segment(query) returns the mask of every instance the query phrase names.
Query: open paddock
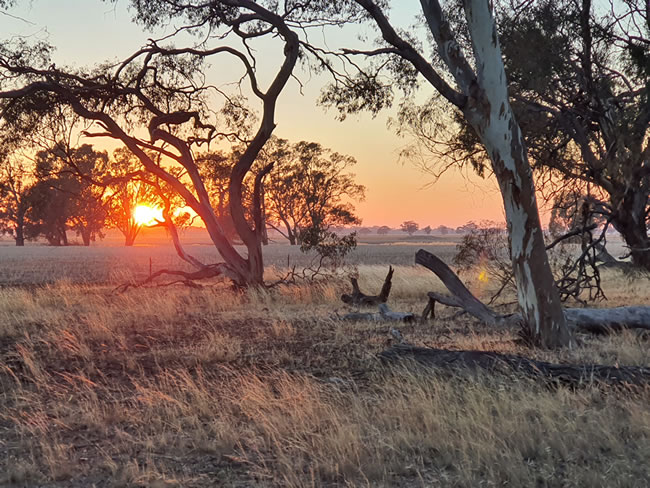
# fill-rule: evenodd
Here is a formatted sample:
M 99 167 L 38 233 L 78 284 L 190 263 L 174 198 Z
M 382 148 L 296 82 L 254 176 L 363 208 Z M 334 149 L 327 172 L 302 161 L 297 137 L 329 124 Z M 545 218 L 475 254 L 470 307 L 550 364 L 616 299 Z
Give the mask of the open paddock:
M 347 272 L 358 272 L 361 289 L 376 294 L 391 263 L 396 269 L 389 304 L 393 310 L 421 313 L 427 290 L 444 291 L 431 271 L 412 265 L 416 244 L 362 243 L 350 258 L 352 266 L 335 278 L 263 290 L 235 291 L 219 280 L 205 281 L 199 289 L 181 285 L 135 288 L 116 294 L 116 283 L 148 276 L 150 258 L 155 269 L 182 265 L 168 246 L 48 248 L 44 246 L 0 247 L 0 334 L 0 486 L 97 487 L 327 486 L 442 487 L 493 486 L 646 487 L 650 478 L 650 390 L 614 388 L 588 382 L 577 387 L 545 384 L 513 373 L 426 372 L 414 367 L 386 367 L 376 357 L 390 342 L 389 325 L 364 321 L 344 322 L 336 318 L 351 309 L 341 303 L 338 296 L 349 289 Z M 432 347 L 512 353 L 554 362 L 644 366 L 650 364 L 649 340 L 630 332 L 606 337 L 579 336 L 579 348 L 551 352 L 528 348 L 520 342 L 516 330 L 486 326 L 441 306 L 435 320 L 397 325 L 409 342 Z M 649 279 L 607 271 L 603 276 L 608 306 L 649 303 Z M 266 248 L 270 276 L 285 271 L 287 254 L 298 265 L 304 257 L 296 247 L 274 244 Z M 488 298 L 495 284 L 478 282 L 476 272 L 463 276 L 475 294 Z M 453 241 L 419 244 L 449 261 L 455 250 Z M 193 243 L 188 248 L 197 256 L 212 258 L 209 246 Z
M 122 247 L 117 240 L 109 240 L 107 245 L 51 247 L 37 244 L 29 244 L 24 247 L 17 247 L 6 241 L 0 247 L 0 286 L 25 285 L 48 283 L 65 280 L 75 283 L 103 283 L 118 284 L 132 280 L 140 281 L 149 275 L 150 265 L 153 272 L 162 268 L 190 271 L 191 267 L 177 256 L 171 244 L 156 236 L 157 238 L 144 239 L 133 247 Z M 455 253 L 456 239 L 422 239 L 405 243 L 401 235 L 392 239 L 384 239 L 380 242 L 361 241 L 344 262 L 350 266 L 369 265 L 387 265 L 413 266 L 415 251 L 420 247 L 431 251 L 445 259 L 451 260 Z M 272 243 L 264 247 L 264 260 L 272 275 L 276 271 L 294 266 L 298 268 L 309 266 L 316 258 L 315 253 L 303 253 L 298 246 L 276 243 Z M 199 238 L 189 239 L 185 247 L 186 251 L 205 263 L 214 263 L 220 260 L 214 247 L 199 233 Z M 245 255 L 243 246 L 236 247 Z

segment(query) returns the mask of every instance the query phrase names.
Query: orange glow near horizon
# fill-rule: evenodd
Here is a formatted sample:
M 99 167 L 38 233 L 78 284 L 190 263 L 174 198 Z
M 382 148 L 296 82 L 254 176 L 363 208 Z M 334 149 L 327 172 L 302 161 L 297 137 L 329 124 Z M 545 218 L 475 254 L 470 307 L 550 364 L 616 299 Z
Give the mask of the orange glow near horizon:
M 468 169 L 455 169 L 444 174 L 435 184 L 430 185 L 434 178 L 418 169 L 419 164 L 412 164 L 400 156 L 404 146 L 413 142 L 398 135 L 389 120 L 398 117 L 396 106 L 377 115 L 363 112 L 338 121 L 334 110 L 325 111 L 318 103 L 322 87 L 331 81 L 328 74 L 313 76 L 313 72 L 296 69 L 296 79 L 288 83 L 277 105 L 275 116 L 277 127 L 273 134 L 291 141 L 315 141 L 341 154 L 353 156 L 359 163 L 353 169 L 356 183 L 366 185 L 366 200 L 352 202 L 365 227 L 386 225 L 396 230 L 403 221 L 414 220 L 423 228 L 443 225 L 454 228 L 471 221 L 490 220 L 500 222 L 505 221 L 503 204 L 496 179 L 492 176 L 481 178 Z M 151 38 L 162 38 L 174 31 L 171 25 L 153 33 L 143 32 L 142 27 L 132 22 L 127 2 L 116 2 L 107 16 L 104 2 L 75 1 L 75 16 L 58 4 L 68 2 L 40 2 L 36 9 L 28 2 L 15 2 L 10 15 L 0 16 L 0 30 L 18 38 L 27 38 L 40 30 L 48 33 L 48 42 L 57 47 L 51 62 L 60 65 L 92 66 L 104 60 L 125 59 Z M 274 42 L 259 46 L 260 74 L 265 79 L 275 74 L 275 63 L 282 58 Z M 233 82 L 231 64 L 213 66 L 206 71 L 206 83 L 215 86 L 225 86 Z M 401 4 L 390 13 L 399 18 L 399 27 L 408 28 L 420 12 L 417 3 L 395 2 Z M 97 150 L 113 151 L 122 144 L 109 138 L 83 140 L 93 144 Z M 136 220 L 143 225 L 156 225 L 150 210 L 138 210 Z M 418 100 L 423 102 L 434 92 L 424 84 Z M 547 225 L 549 212 L 540 208 L 543 225 Z M 147 137 L 146 128 L 138 128 L 133 135 Z M 347 32 L 345 42 L 356 40 L 355 32 Z M 78 22 L 78 18 L 94 19 L 92 23 Z M 182 209 L 193 218 L 197 215 L 190 209 Z M 191 225 L 204 226 L 199 218 Z M 450 110 L 441 104 L 440 111 Z M 436 161 L 423 161 L 434 166 Z M 112 43 L 104 42 L 110 36 Z
M 161 208 L 149 206 L 150 205 L 140 204 L 135 208 L 133 213 L 133 217 L 136 223 L 141 226 L 152 226 L 164 220 Z

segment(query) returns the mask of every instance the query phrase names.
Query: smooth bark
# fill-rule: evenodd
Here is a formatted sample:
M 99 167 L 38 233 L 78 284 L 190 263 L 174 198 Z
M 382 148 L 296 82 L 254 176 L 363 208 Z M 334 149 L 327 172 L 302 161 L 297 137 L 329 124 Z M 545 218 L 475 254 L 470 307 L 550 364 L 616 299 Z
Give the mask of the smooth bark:
M 558 291 L 555 285 L 546 252 L 537 204 L 533 179 L 523 138 L 509 103 L 505 71 L 494 20 L 487 0 L 465 1 L 465 9 L 471 35 L 477 71 L 478 88 L 463 111 L 486 147 L 500 188 L 505 208 L 510 240 L 511 255 L 517 288 L 518 301 L 528 335 L 534 341 L 547 348 L 571 345 L 571 335 L 564 318 Z
M 559 294 L 555 286 L 545 249 L 535 194 L 535 188 L 522 135 L 509 103 L 506 77 L 494 19 L 488 0 L 464 0 L 464 7 L 473 49 L 475 71 L 471 66 L 444 16 L 438 0 L 420 0 L 424 15 L 438 52 L 457 86 L 453 88 L 416 49 L 396 32 L 378 5 L 371 0 L 356 0 L 371 16 L 380 30 L 385 41 L 392 46 L 392 52 L 409 61 L 445 99 L 460 109 L 487 149 L 502 195 L 511 242 L 511 255 L 517 287 L 519 304 L 530 340 L 544 347 L 570 346 L 573 340 L 563 315 Z

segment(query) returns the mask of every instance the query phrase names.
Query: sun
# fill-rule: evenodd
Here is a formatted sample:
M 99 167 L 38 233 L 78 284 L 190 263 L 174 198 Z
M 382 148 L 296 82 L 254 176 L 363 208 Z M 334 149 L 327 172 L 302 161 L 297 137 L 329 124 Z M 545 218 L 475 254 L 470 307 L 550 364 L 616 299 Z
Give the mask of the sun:
M 151 226 L 156 224 L 160 221 L 163 221 L 162 209 L 159 208 L 141 204 L 136 207 L 133 212 L 133 217 L 136 223 L 141 226 Z

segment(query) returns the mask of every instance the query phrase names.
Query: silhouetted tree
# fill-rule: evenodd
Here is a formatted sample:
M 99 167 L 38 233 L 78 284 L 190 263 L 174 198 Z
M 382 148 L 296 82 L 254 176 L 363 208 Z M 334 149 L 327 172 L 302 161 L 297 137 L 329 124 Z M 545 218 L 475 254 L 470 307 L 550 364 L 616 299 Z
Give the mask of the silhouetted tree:
M 378 228 L 377 233 L 377 234 L 382 235 L 386 235 L 390 233 L 391 228 L 387 226 L 382 226 Z
M 149 28 L 173 24 L 179 26 L 174 35 L 165 37 L 164 43 L 152 40 L 121 63 L 110 62 L 94 69 L 60 69 L 51 61 L 49 45 L 5 42 L 0 50 L 0 110 L 3 114 L 3 129 L 38 123 L 37 116 L 25 121 L 25 114 L 50 107 L 67 106 L 83 119 L 101 128 L 99 134 L 121 142 L 140 160 L 144 172 L 165 182 L 201 219 L 224 262 L 209 265 L 186 253 L 172 230 L 178 255 L 194 267 L 198 276 L 226 275 L 239 285 L 262 285 L 264 272 L 262 249 L 265 227 L 262 210 L 261 181 L 270 169 L 265 167 L 254 173 L 256 194 L 252 197 L 248 221 L 243 194 L 243 183 L 275 127 L 275 111 L 279 96 L 290 79 L 299 56 L 302 28 L 322 26 L 322 15 L 342 15 L 351 9 L 343 2 L 313 2 L 302 4 L 241 0 L 215 1 L 199 4 L 160 0 L 142 2 L 133 0 L 132 4 L 136 21 Z M 243 146 L 240 156 L 232 167 L 228 189 L 228 204 L 234 227 L 246 250 L 242 254 L 232 245 L 218 219 L 195 158 L 198 148 L 234 142 Z M 223 58 L 238 63 L 240 70 L 235 72 L 229 62 L 223 72 L 233 72 L 233 81 L 240 84 L 229 94 L 225 83 L 216 88 L 204 75 L 205 66 Z M 279 49 L 275 73 L 269 68 L 262 80 L 258 78 L 257 63 L 249 44 L 274 39 L 268 46 Z M 180 180 L 145 152 L 156 151 L 185 171 Z M 259 118 L 254 117 L 246 107 L 241 95 L 244 82 L 253 100 L 259 102 Z M 194 36 L 184 37 L 187 32 L 202 35 L 204 42 L 197 44 Z M 243 131 L 251 135 L 239 137 Z
M 428 225 L 422 230 L 426 233 L 424 234 L 430 235 L 432 231 L 432 228 Z
M 236 242 L 239 238 L 234 222 L 230 212 L 229 195 L 230 176 L 234 166 L 241 155 L 242 149 L 237 147 L 232 152 L 214 151 L 197 155 L 197 162 L 201 174 L 205 183 L 206 189 L 211 198 L 215 215 L 229 241 Z M 242 200 L 244 204 L 246 221 L 252 226 L 253 215 L 250 211 L 253 204 L 254 183 L 255 175 L 258 169 L 262 165 L 263 155 L 260 154 L 251 172 L 242 182 Z M 261 208 L 261 215 L 264 215 L 263 208 Z
M 36 171 L 40 194 L 54 206 L 50 209 L 42 205 L 38 211 L 43 228 L 51 236 L 56 236 L 52 242 L 66 244 L 65 229 L 69 228 L 82 238 L 83 245 L 87 246 L 98 237 L 102 238 L 107 215 L 105 196 L 105 186 L 95 184 L 107 175 L 108 156 L 106 152 L 95 151 L 91 145 L 85 144 L 77 148 L 72 148 L 63 143 L 59 143 L 52 149 L 39 152 L 36 157 Z M 49 186 L 52 192 L 45 190 Z
M 419 228 L 419 224 L 414 221 L 405 221 L 401 224 L 400 225 L 400 229 L 404 232 L 408 233 L 409 235 L 413 235 Z
M 33 178 L 31 172 L 27 170 L 24 164 L 14 159 L 8 159 L 0 163 L 0 232 L 10 234 L 15 240 L 17 246 L 25 246 L 25 227 L 30 224 L 27 215 L 33 204 Z
M 68 218 L 70 211 L 70 196 L 64 193 L 63 191 L 52 186 L 50 181 L 46 180 L 39 180 L 34 186 L 31 192 L 31 196 L 33 204 L 28 214 L 31 224 L 25 230 L 26 237 L 29 239 L 35 239 L 41 236 L 45 238 L 51 246 L 68 246 L 68 240 L 67 232 L 68 228 Z
M 114 151 L 108 168 L 111 181 L 108 185 L 107 210 L 107 226 L 118 229 L 125 236 L 125 246 L 132 246 L 142 227 L 142 223 L 135 220 L 134 212 L 139 204 L 154 206 L 160 203 L 153 186 L 144 181 L 140 172 L 141 162 L 128 149 L 119 148 Z
M 272 141 L 272 149 L 266 157 L 272 159 L 275 165 L 269 176 L 264 188 L 267 201 L 267 222 L 293 244 L 300 243 L 300 232 L 307 230 L 326 231 L 333 226 L 355 225 L 361 222 L 354 212 L 354 207 L 349 201 L 362 201 L 365 194 L 365 187 L 354 182 L 354 174 L 347 172 L 357 162 L 354 158 L 331 151 L 314 142 L 300 142 L 292 145 L 282 140 Z
M 457 227 L 456 232 L 459 233 L 466 233 L 473 232 L 479 229 L 479 226 L 473 221 L 469 221 L 461 226 Z

